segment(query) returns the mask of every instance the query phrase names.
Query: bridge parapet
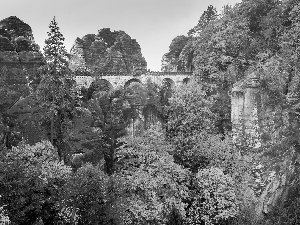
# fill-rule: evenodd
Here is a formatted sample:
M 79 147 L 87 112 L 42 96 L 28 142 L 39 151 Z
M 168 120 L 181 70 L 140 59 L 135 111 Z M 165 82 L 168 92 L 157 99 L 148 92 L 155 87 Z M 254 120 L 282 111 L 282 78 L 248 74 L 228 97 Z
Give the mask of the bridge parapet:
M 137 80 L 141 82 L 142 83 L 146 83 L 148 79 L 149 80 L 150 80 L 154 83 L 161 85 L 165 79 L 169 79 L 173 81 L 175 86 L 179 85 L 185 82 L 185 80 L 189 78 L 192 74 L 192 72 L 149 72 L 139 75 L 126 74 L 116 73 L 112 73 L 100 74 L 96 77 L 92 76 L 76 76 L 76 80 L 77 86 L 81 87 L 83 86 L 87 88 L 97 79 L 102 79 L 108 81 L 113 87 L 114 88 L 122 86 L 123 87 L 128 81 L 133 80 Z
M 144 74 L 147 75 L 158 76 L 162 76 L 173 75 L 171 76 L 176 75 L 190 75 L 190 76 L 194 73 L 192 72 L 148 72 Z
M 156 71 L 158 72 L 152 71 L 150 72 L 148 72 L 142 73 L 138 75 L 134 74 L 130 74 L 122 72 L 114 72 L 98 73 L 99 78 L 100 77 L 111 76 L 136 76 L 147 75 L 158 76 L 175 75 L 191 75 L 194 73 L 192 72 L 162 72 Z

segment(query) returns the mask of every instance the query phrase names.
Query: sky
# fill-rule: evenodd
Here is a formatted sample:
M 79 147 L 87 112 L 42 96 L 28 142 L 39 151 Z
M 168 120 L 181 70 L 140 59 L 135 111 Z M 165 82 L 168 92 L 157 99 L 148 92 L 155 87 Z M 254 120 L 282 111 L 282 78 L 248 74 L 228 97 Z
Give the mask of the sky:
M 55 17 L 61 32 L 64 36 L 66 49 L 69 51 L 77 37 L 81 38 L 87 34 L 97 34 L 98 30 L 105 28 L 109 28 L 112 30 L 123 30 L 140 44 L 142 53 L 146 60 L 148 65 L 147 67 L 152 71 L 160 71 L 161 65 L 161 57 L 167 52 L 172 39 L 179 35 L 186 35 L 189 30 L 196 25 L 202 13 L 206 10 L 209 5 L 213 5 L 219 12 L 225 4 L 234 5 L 243 0 L 0 0 L 0 20 L 12 16 L 16 16 L 32 27 L 35 42 L 43 49 L 44 41 L 47 37 L 48 25 L 55 15 Z

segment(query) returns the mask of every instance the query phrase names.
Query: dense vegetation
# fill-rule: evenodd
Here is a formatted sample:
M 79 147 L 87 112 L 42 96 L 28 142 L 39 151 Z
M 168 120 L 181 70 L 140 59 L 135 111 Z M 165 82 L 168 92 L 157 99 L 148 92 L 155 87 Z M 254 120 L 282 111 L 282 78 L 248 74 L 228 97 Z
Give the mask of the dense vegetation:
M 144 85 L 134 82 L 125 88 L 110 91 L 100 85 L 93 85 L 89 88 L 79 90 L 75 84 L 73 74 L 68 65 L 68 56 L 63 44 L 64 39 L 55 20 L 51 21 L 44 51 L 46 65 L 39 68 L 40 81 L 38 87 L 30 91 L 30 95 L 18 101 L 15 106 L 5 112 L 5 124 L 8 128 L 1 143 L 0 160 L 0 217 L 8 216 L 12 224 L 161 224 L 174 225 L 191 224 L 220 225 L 299 224 L 299 187 L 298 174 L 299 130 L 299 78 L 298 33 L 300 22 L 298 18 L 300 3 L 294 0 L 245 0 L 234 7 L 225 6 L 219 16 L 212 5 L 203 13 L 197 25 L 188 32 L 187 36 L 178 36 L 171 43 L 170 50 L 163 58 L 163 70 L 192 70 L 195 76 L 186 84 L 173 88 L 167 83 L 160 87 L 150 82 Z M 262 147 L 253 149 L 243 145 L 236 146 L 232 141 L 230 119 L 230 91 L 233 84 L 254 72 L 259 72 L 262 85 Z M 280 186 L 270 186 L 272 173 L 277 179 L 286 174 L 282 195 L 263 216 L 259 212 L 261 202 Z M 38 137 L 43 137 L 33 143 L 20 135 L 19 129 L 34 124 L 43 131 Z M 123 36 L 105 29 L 98 33 L 108 46 L 119 46 L 114 38 Z M 30 113 L 19 117 L 13 112 L 27 108 Z

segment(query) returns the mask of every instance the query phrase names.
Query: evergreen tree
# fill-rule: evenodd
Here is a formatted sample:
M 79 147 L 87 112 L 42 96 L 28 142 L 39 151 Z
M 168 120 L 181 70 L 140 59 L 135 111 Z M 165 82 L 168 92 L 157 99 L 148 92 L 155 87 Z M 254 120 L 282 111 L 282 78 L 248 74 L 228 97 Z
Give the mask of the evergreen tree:
M 63 43 L 65 39 L 62 34 L 54 17 L 52 21 L 51 21 L 49 25 L 50 31 L 46 33 L 48 34 L 48 39 L 45 40 L 45 45 L 43 49 L 45 58 L 49 67 L 50 71 L 54 73 L 54 75 L 62 75 L 64 70 L 65 71 L 68 67 L 67 56 L 67 52 Z
M 45 111 L 44 124 L 49 128 L 50 125 L 50 139 L 52 144 L 57 147 L 60 159 L 64 158 L 66 161 L 66 143 L 68 126 L 72 116 L 72 112 L 74 108 L 75 98 L 74 80 L 68 67 L 67 52 L 63 44 L 64 38 L 60 31 L 57 23 L 54 17 L 49 26 L 50 30 L 48 33 L 48 39 L 45 40 L 44 54 L 47 64 L 47 68 L 44 68 L 43 74 L 43 78 L 39 86 L 37 93 L 37 97 L 41 104 L 41 108 Z

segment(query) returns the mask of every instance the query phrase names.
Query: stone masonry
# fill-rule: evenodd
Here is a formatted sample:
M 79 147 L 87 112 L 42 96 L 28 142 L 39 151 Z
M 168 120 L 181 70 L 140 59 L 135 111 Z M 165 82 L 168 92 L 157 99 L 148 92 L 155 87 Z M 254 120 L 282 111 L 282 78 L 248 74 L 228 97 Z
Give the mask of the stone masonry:
M 153 83 L 155 83 L 161 86 L 164 81 L 170 82 L 171 86 L 177 86 L 188 81 L 193 73 L 183 72 L 171 72 L 167 73 L 161 72 L 152 72 L 154 73 L 149 72 L 141 75 L 136 76 L 132 75 L 109 75 L 101 76 L 101 75 L 97 77 L 99 79 L 108 82 L 109 86 L 113 88 L 123 87 L 127 84 L 131 83 L 132 82 L 140 82 L 144 84 L 146 83 L 149 78 Z M 89 76 L 76 76 L 76 82 L 79 87 L 84 87 L 88 88 L 96 79 L 95 77 Z

